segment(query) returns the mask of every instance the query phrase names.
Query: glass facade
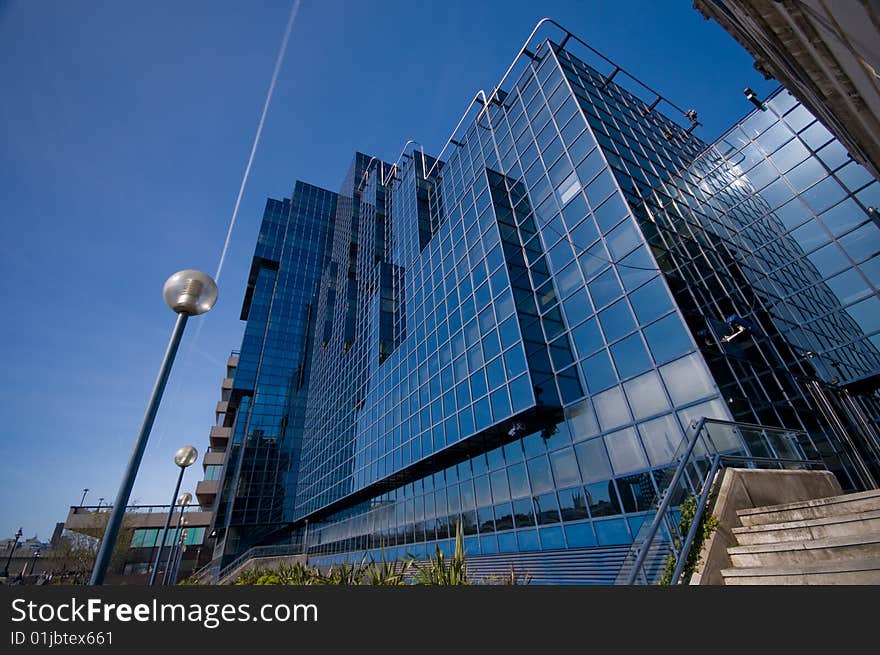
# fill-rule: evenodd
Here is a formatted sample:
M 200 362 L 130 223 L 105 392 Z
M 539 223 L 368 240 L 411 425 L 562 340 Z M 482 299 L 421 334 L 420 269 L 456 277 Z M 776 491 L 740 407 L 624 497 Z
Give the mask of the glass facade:
M 293 518 L 292 500 L 296 492 L 309 360 L 307 355 L 314 339 L 311 330 L 313 294 L 327 259 L 338 195 L 298 181 L 290 199 L 267 201 L 249 276 L 241 317 L 247 321 L 229 404 L 237 410 L 226 418 L 232 434 L 223 471 L 210 473 L 222 481 L 213 524 L 219 535 L 220 552 L 226 557 L 269 537 L 283 539 Z
M 389 558 L 432 553 L 437 543 L 447 549 L 460 522 L 470 556 L 621 547 L 630 543 L 688 426 L 701 416 L 806 430 L 810 449 L 824 458 L 848 488 L 866 487 L 879 478 L 876 377 L 879 371 L 877 185 L 787 93 L 781 92 L 711 146 L 569 52 L 546 40 L 530 57 L 519 78 L 464 124 L 442 162 L 414 149 L 395 167 L 358 152 L 339 194 L 320 277 L 308 304 L 313 347 L 306 349 L 296 485 L 285 487 L 273 501 L 293 509 L 283 516 L 318 564 L 356 558 L 365 550 Z

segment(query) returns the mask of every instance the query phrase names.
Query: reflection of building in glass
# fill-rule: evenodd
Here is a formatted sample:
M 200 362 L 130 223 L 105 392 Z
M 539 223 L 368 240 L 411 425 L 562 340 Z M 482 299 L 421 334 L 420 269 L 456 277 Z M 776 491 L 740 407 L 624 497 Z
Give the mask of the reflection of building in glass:
M 291 199 L 267 201 L 250 273 L 241 318 L 247 321 L 231 391 L 222 425 L 212 429 L 212 444 L 223 450 L 223 466 L 214 521 L 221 553 L 247 547 L 262 539 L 281 538 L 293 519 L 290 503 L 296 490 L 305 387 L 309 363 L 304 354 L 311 347 L 311 303 L 318 278 L 326 263 L 326 244 L 336 209 L 336 194 L 301 182 L 295 186 Z M 269 537 L 279 531 L 281 537 Z
M 316 564 L 351 559 L 364 549 L 389 558 L 432 553 L 437 543 L 447 548 L 459 522 L 474 566 L 542 552 L 564 571 L 597 566 L 593 581 L 610 582 L 657 489 L 654 471 L 668 466 L 690 422 L 703 416 L 806 429 L 812 443 L 849 487 L 867 486 L 876 477 L 876 394 L 878 313 L 861 303 L 877 302 L 877 226 L 866 211 L 879 187 L 855 164 L 832 158 L 837 144 L 784 94 L 778 96 L 711 148 L 656 110 L 661 98 L 641 99 L 548 40 L 525 55 L 520 79 L 478 104 L 439 161 L 414 148 L 395 167 L 358 153 L 337 197 L 312 295 L 296 301 L 307 308 L 307 333 L 284 352 L 303 363 L 277 374 L 302 419 L 285 435 L 300 450 L 283 464 L 289 485 L 259 491 L 263 502 L 286 508 L 264 520 L 285 530 L 276 534 L 233 518 L 224 553 L 225 564 L 251 546 L 305 538 Z M 253 502 L 243 478 L 223 494 L 228 507 Z M 793 173 L 800 161 L 817 163 L 812 183 Z M 775 209 L 788 198 L 801 204 L 799 219 Z M 826 240 L 809 242 L 800 224 L 818 226 Z M 803 158 L 781 164 L 781 155 L 803 142 Z M 252 307 L 246 334 L 266 329 Z M 263 475 L 274 475 L 276 463 L 266 462 Z M 840 253 L 815 255 L 828 244 Z
M 767 110 L 754 112 L 689 166 L 652 191 L 636 210 L 653 247 L 667 255 L 673 276 L 687 281 L 673 286 L 681 307 L 697 306 L 685 315 L 696 334 L 702 338 L 701 348 L 735 418 L 739 420 L 807 429 L 825 455 L 852 462 L 847 474 L 858 484 L 872 485 L 878 478 L 877 429 L 870 424 L 878 414 L 876 388 L 880 362 L 880 302 L 877 295 L 880 235 L 872 209 L 877 204 L 878 184 L 862 167 L 850 160 L 838 142 L 786 92 L 778 92 L 767 103 Z
M 712 18 L 755 58 L 755 67 L 767 77 L 773 77 L 788 89 L 830 129 L 854 156 L 876 175 L 880 174 L 880 87 L 877 83 L 880 60 L 876 44 L 880 39 L 880 9 L 876 2 L 826 2 L 822 0 L 799 0 L 795 2 L 781 2 L 777 0 L 695 0 L 693 4 L 706 18 Z

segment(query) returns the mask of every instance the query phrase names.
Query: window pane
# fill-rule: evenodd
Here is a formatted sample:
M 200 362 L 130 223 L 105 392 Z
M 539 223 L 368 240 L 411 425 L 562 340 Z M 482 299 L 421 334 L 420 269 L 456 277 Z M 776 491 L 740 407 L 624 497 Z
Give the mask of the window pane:
M 698 353 L 675 361 L 662 367 L 660 371 L 664 382 L 674 403 L 680 405 L 709 395 L 714 392 L 712 382 L 708 372 Z
M 546 492 L 553 489 L 553 483 L 548 462 L 546 456 L 540 456 L 530 460 L 527 463 L 532 490 L 533 494 L 538 494 Z
M 645 371 L 651 367 L 651 361 L 640 335 L 636 333 L 611 346 L 610 351 L 621 378 L 631 377 Z
M 587 483 L 606 479 L 611 476 L 611 467 L 603 440 L 598 438 L 576 444 L 574 448 L 583 480 Z
M 674 455 L 683 437 L 681 430 L 675 418 L 672 414 L 639 424 L 638 428 L 649 459 L 652 466 L 657 467 L 671 462 Z
M 632 420 L 622 391 L 618 386 L 598 394 L 592 398 L 595 406 L 599 422 L 603 430 L 613 429 Z
M 569 447 L 550 454 L 551 465 L 555 482 L 557 488 L 569 486 L 581 483 L 580 477 L 573 449 Z
M 649 347 L 654 358 L 657 363 L 662 363 L 684 354 L 693 349 L 690 338 L 677 314 L 671 314 L 644 329 L 644 334 Z
M 658 376 L 656 372 L 652 371 L 623 384 L 623 386 L 636 420 L 660 413 L 670 408 L 669 404 Z
M 617 484 L 622 505 L 625 512 L 632 512 L 645 511 L 649 510 L 656 496 L 650 475 L 647 472 L 635 475 L 629 476 L 617 479 Z
M 582 519 L 588 517 L 586 498 L 583 488 L 578 486 L 573 488 L 560 491 L 558 495 L 562 518 L 565 521 Z
M 572 437 L 572 441 L 577 442 L 595 435 L 598 431 L 598 422 L 589 399 L 585 399 L 565 409 L 565 415 L 568 423 L 568 427 Z
M 613 470 L 617 475 L 641 469 L 647 468 L 647 461 L 638 439 L 634 428 L 627 428 L 605 436 L 605 440 Z
M 597 482 L 586 487 L 587 497 L 590 513 L 593 517 L 620 514 L 621 510 L 614 486 L 613 481 L 609 480 L 604 482 Z
M 524 464 L 517 464 L 509 467 L 508 472 L 510 487 L 511 498 L 519 498 L 531 495 L 526 469 Z

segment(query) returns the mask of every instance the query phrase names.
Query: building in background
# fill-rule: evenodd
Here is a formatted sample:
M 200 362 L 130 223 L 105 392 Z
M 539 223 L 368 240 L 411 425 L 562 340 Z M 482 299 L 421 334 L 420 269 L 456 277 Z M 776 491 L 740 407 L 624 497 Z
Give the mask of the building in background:
M 222 469 L 210 469 L 219 491 L 213 500 L 204 485 L 200 501 L 213 502 L 214 523 L 218 545 L 217 556 L 229 557 L 259 543 L 288 540 L 294 519 L 293 504 L 298 480 L 300 452 L 310 361 L 306 355 L 313 347 L 314 296 L 320 274 L 327 266 L 337 204 L 337 194 L 298 181 L 289 200 L 268 199 L 249 276 L 241 316 L 247 323 L 230 392 L 218 409 L 218 425 L 211 430 L 212 457 L 222 461 Z
M 713 19 L 755 57 L 755 67 L 766 76 L 777 79 L 840 140 L 856 160 L 863 164 L 876 176 L 880 175 L 880 43 L 880 4 L 875 0 L 852 0 L 845 2 L 825 2 L 821 0 L 695 0 L 694 5 L 705 17 Z
M 107 584 L 146 584 L 152 570 L 164 525 L 170 509 L 170 505 L 131 505 L 126 508 L 121 529 L 107 575 Z M 43 569 L 52 573 L 54 582 L 64 584 L 86 584 L 93 566 L 99 540 L 104 533 L 112 506 L 71 506 L 64 526 L 64 532 L 55 548 L 42 559 Z M 194 503 L 183 509 L 181 530 L 177 529 L 181 509 L 176 507 L 172 516 L 171 526 L 164 542 L 159 577 L 161 581 L 172 550 L 183 539 L 184 548 L 176 576 L 178 580 L 185 578 L 211 558 L 210 542 L 207 538 L 211 519 L 210 512 L 203 511 Z
M 163 579 L 166 568 L 173 567 L 178 581 L 184 579 L 212 560 L 215 540 L 212 536 L 213 514 L 219 483 L 226 461 L 228 434 L 223 428 L 234 421 L 236 404 L 232 401 L 232 391 L 239 360 L 239 351 L 233 351 L 227 359 L 225 376 L 221 384 L 221 398 L 216 407 L 216 426 L 211 428 L 209 447 L 202 457 L 203 479 L 196 484 L 195 497 L 182 511 L 177 507 L 172 514 L 169 532 L 161 546 L 163 550 L 158 579 Z M 42 570 L 52 574 L 52 581 L 60 583 L 86 583 L 91 571 L 99 538 L 104 534 L 111 505 L 97 506 L 71 506 L 66 520 L 53 538 L 52 548 L 43 552 Z M 149 579 L 161 540 L 161 534 L 170 509 L 170 505 L 132 505 L 127 508 L 108 574 L 108 584 L 145 584 Z M 173 554 L 182 545 L 182 551 L 179 558 Z M 181 489 L 184 493 L 189 485 L 186 481 Z
M 787 454 L 759 442 L 731 444 L 753 455 L 821 457 L 849 489 L 875 487 L 880 476 L 877 379 L 880 372 L 880 233 L 874 212 L 880 185 L 805 108 L 781 91 L 711 146 L 694 136 L 697 112 L 680 110 L 565 32 L 557 43 L 545 40 L 520 52 L 516 74 L 489 95 L 478 94 L 439 160 L 410 147 L 394 166 L 358 152 L 338 195 L 298 183 L 291 201 L 268 201 L 242 315 L 248 321 L 236 385 L 242 395 L 216 523 L 223 548 L 216 566 L 227 568 L 257 547 L 306 553 L 316 565 L 358 559 L 364 552 L 388 558 L 429 556 L 438 545 L 447 550 L 460 524 L 472 571 L 498 572 L 528 561 L 536 582 L 612 582 L 686 432 L 702 418 L 786 428 L 796 438 Z M 240 382 L 246 355 L 254 375 Z

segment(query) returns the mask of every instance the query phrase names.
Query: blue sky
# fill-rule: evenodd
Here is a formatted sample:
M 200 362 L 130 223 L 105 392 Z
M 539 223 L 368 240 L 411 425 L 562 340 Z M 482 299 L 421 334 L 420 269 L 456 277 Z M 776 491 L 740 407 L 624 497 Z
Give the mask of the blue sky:
M 237 0 L 38 2 L 0 0 L 0 294 L 5 310 L 0 329 L 5 373 L 0 379 L 0 538 L 23 526 L 25 534 L 47 538 L 88 486 L 87 503 L 115 497 L 175 317 L 160 296 L 163 282 L 174 271 L 191 267 L 214 273 L 291 4 L 288 0 L 243 3 Z M 171 458 L 176 448 L 189 443 L 204 452 L 228 352 L 238 347 L 244 325 L 237 319 L 265 198 L 289 195 L 296 178 L 336 190 L 356 148 L 394 162 L 405 140 L 416 139 L 431 153 L 441 148 L 475 90 L 495 86 L 538 19 L 551 16 L 682 107 L 698 109 L 703 126 L 696 134 L 710 141 L 751 109 L 741 90 L 749 85 L 762 95 L 775 86 L 754 71 L 750 57 L 714 23 L 706 22 L 688 1 L 631 1 L 377 2 L 304 0 L 296 21 L 219 285 L 220 298 L 213 312 L 190 321 L 132 496 L 133 502 L 166 504 L 177 472 Z M 188 471 L 183 487 L 194 491 L 201 465 Z

